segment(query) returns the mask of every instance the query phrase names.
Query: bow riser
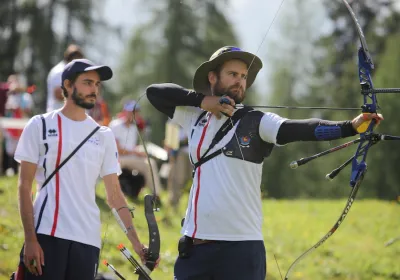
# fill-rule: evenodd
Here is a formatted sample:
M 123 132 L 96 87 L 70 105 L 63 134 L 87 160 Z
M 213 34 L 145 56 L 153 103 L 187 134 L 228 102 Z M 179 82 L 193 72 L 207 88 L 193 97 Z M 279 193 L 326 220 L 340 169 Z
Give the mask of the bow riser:
M 367 169 L 366 159 L 369 149 L 373 144 L 373 139 L 367 136 L 372 134 L 376 124 L 376 120 L 372 120 L 369 125 L 366 131 L 360 134 L 361 141 L 360 142 L 352 162 L 352 168 L 350 181 L 350 185 L 354 187 L 360 177 L 364 174 Z M 374 67 L 365 50 L 366 42 L 364 47 L 363 43 L 358 52 L 359 78 L 361 87 L 361 91 L 364 90 L 373 90 L 373 83 L 371 77 L 371 71 Z M 376 94 L 372 92 L 372 93 L 363 95 L 364 104 L 362 108 L 363 113 L 376 113 L 378 108 Z

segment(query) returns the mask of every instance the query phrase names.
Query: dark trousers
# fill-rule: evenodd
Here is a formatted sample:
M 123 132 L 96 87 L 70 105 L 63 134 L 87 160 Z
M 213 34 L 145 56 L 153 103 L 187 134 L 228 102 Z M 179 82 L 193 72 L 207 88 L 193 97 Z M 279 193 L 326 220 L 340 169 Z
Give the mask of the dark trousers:
M 94 279 L 97 273 L 99 257 L 99 248 L 89 245 L 73 241 L 58 238 L 42 234 L 38 234 L 37 237 L 42 249 L 44 253 L 44 260 L 45 266 L 42 266 L 42 276 L 35 276 L 26 269 L 24 280 L 86 280 Z
M 186 258 L 178 258 L 175 264 L 174 273 L 174 280 L 242 280 L 246 279 L 257 280 L 265 280 L 266 276 L 266 254 L 263 241 L 218 241 L 193 246 L 193 250 L 190 257 Z

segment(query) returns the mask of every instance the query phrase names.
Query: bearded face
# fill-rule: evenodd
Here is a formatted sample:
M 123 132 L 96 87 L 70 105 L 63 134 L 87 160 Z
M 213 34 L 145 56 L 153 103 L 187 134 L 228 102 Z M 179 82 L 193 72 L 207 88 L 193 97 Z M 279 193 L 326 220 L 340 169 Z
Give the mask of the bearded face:
M 219 77 L 214 87 L 213 91 L 214 95 L 220 96 L 224 96 L 224 95 L 228 96 L 234 100 L 236 104 L 241 104 L 245 97 L 245 92 L 243 88 L 240 84 L 236 84 L 231 86 L 225 86 Z
M 78 106 L 85 109 L 91 109 L 95 106 L 97 97 L 99 93 L 100 89 L 100 83 L 101 85 L 99 74 L 95 71 L 88 71 L 90 72 L 85 72 L 79 75 L 74 82 L 72 86 L 72 90 L 71 97 L 72 101 Z
M 86 109 L 92 109 L 95 105 L 97 96 L 95 93 L 91 93 L 87 95 L 82 94 L 84 93 L 79 93 L 76 87 L 75 86 L 72 94 L 71 97 L 75 104 L 80 107 Z
M 210 79 L 211 88 L 213 95 L 221 96 L 226 95 L 233 99 L 236 104 L 242 103 L 245 97 L 246 82 L 247 76 L 247 65 L 243 61 L 239 60 L 231 60 L 224 63 L 220 69 L 219 73 L 215 73 Z

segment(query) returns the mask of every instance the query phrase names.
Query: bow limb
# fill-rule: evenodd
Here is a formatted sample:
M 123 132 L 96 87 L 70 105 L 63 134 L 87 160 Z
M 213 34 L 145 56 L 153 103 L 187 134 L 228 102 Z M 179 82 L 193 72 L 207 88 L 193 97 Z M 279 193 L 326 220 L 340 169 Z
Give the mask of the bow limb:
M 352 206 L 354 201 L 360 185 L 365 174 L 366 173 L 363 173 L 359 180 L 352 189 L 346 204 L 343 210 L 338 219 L 332 228 L 314 245 L 306 251 L 299 256 L 290 266 L 285 276 L 284 280 L 288 280 L 294 268 L 299 262 L 301 259 L 305 257 L 323 244 L 328 238 L 332 236 L 342 223 L 346 217 Z
M 155 217 L 154 213 L 153 204 L 156 198 L 152 195 L 146 195 L 144 200 L 145 210 L 145 216 L 148 224 L 149 236 L 149 245 L 147 249 L 146 256 L 146 261 L 145 265 L 149 270 L 150 272 L 154 270 L 156 266 L 157 262 L 159 258 L 160 246 L 160 236 L 159 231 Z M 139 276 L 139 280 L 146 279 L 140 277 Z
M 159 210 L 157 203 L 158 203 L 158 196 L 156 192 L 156 188 L 152 165 L 149 154 L 147 149 L 146 144 L 140 132 L 138 130 L 138 134 L 143 146 L 147 159 L 148 164 L 150 169 L 153 186 L 153 194 L 149 195 L 150 194 L 146 195 L 144 199 L 145 215 L 148 226 L 149 236 L 149 244 L 145 254 L 146 260 L 145 266 L 149 270 L 149 274 L 154 270 L 157 264 L 160 254 L 160 235 L 154 212 Z M 143 276 L 139 275 L 139 280 L 148 279 Z M 133 114 L 134 122 L 136 123 L 135 113 Z M 142 97 L 145 96 L 145 92 L 138 100 L 138 103 Z M 134 112 L 136 108 L 137 102 L 134 107 Z

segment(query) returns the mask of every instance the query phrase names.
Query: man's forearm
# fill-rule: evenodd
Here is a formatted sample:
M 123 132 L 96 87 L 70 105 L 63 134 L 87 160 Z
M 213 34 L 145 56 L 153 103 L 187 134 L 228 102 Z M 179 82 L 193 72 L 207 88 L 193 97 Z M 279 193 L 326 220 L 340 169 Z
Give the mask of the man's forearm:
M 110 207 L 116 209 L 119 216 L 128 231 L 127 235 L 132 244 L 140 244 L 139 238 L 137 234 L 136 230 L 133 225 L 132 220 L 131 214 L 128 208 L 126 201 L 122 192 L 120 189 L 118 182 L 114 187 L 113 193 L 108 199 L 108 203 Z
M 300 141 L 327 141 L 353 136 L 358 133 L 353 129 L 351 121 L 337 121 L 339 122 L 316 119 L 306 119 L 304 120 L 288 120 L 282 123 L 279 129 L 277 137 L 277 143 L 283 145 L 291 142 Z
M 26 241 L 34 241 L 37 239 L 36 236 L 34 221 L 34 216 L 33 205 L 30 191 L 27 191 L 27 189 L 32 189 L 28 187 L 24 187 L 21 183 L 19 186 L 19 207 L 21 219 L 23 225 L 25 238 Z
M 132 244 L 139 243 L 140 243 L 139 238 L 137 234 L 136 230 L 132 222 L 132 219 L 131 214 L 128 208 L 127 207 L 126 203 L 124 204 L 123 204 L 118 208 L 116 207 L 118 213 L 128 232 L 127 231 L 127 236 L 128 238 Z

